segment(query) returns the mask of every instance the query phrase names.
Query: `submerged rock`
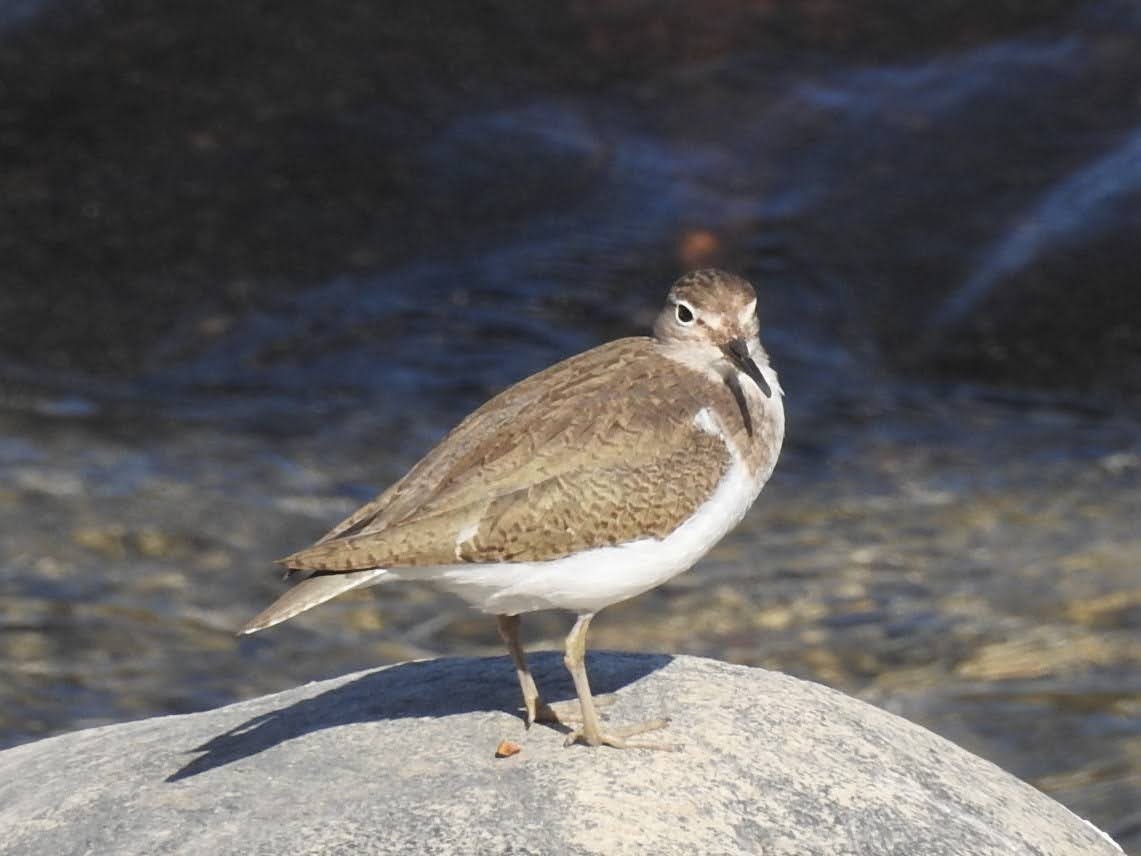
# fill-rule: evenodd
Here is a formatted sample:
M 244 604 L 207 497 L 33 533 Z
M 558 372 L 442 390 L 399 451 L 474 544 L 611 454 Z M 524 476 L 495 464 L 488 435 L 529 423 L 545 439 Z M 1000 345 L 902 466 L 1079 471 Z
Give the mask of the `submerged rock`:
M 1120 854 L 1109 838 L 1030 786 L 918 726 L 829 689 L 775 673 L 696 658 L 602 653 L 588 662 L 596 690 L 616 694 L 608 715 L 618 723 L 669 714 L 674 722 L 662 738 L 683 743 L 679 752 L 565 748 L 560 731 L 538 726 L 526 733 L 516 714 L 517 686 L 507 658 L 433 660 L 357 673 L 202 713 L 159 718 L 67 734 L 0 752 L 0 838 L 5 853 L 441 853 L 588 854 L 652 853 L 879 854 Z M 536 678 L 553 700 L 572 696 L 557 654 L 534 657 Z M 504 739 L 520 744 L 520 751 L 501 759 L 495 752 Z

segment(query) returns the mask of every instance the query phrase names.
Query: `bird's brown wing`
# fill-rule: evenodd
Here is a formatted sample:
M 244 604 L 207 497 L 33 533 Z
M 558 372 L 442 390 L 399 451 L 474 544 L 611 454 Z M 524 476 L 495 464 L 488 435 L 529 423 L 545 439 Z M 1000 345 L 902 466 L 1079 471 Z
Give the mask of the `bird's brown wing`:
M 648 533 L 665 534 L 691 513 L 721 478 L 731 458 L 721 439 L 698 429 L 693 420 L 703 404 L 690 392 L 699 378 L 690 370 L 659 357 L 649 339 L 626 339 L 606 345 L 567 360 L 506 390 L 467 418 L 397 484 L 335 528 L 316 545 L 282 560 L 288 567 L 308 571 L 352 571 L 366 568 L 422 566 L 488 561 L 541 561 L 596 546 L 627 541 Z
M 623 543 L 649 536 L 663 538 L 693 513 L 723 477 L 731 458 L 721 439 L 699 431 L 687 435 L 679 431 L 662 443 L 649 444 L 620 462 L 611 461 L 531 481 L 524 486 L 495 493 L 428 513 L 417 515 L 377 531 L 331 539 L 289 557 L 286 564 L 299 570 L 346 572 L 375 568 L 428 567 L 477 562 L 530 562 L 557 559 L 582 550 Z

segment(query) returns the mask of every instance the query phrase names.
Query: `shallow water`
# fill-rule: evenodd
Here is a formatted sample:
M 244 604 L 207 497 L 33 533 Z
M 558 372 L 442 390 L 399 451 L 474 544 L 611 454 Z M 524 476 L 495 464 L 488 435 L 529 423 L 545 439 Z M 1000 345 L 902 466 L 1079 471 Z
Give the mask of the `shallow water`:
M 1136 156 L 1141 20 L 1120 2 L 962 7 L 962 20 L 901 24 L 891 3 L 856 21 L 840 9 L 808 22 L 793 5 L 769 19 L 728 3 L 725 19 L 643 26 L 612 8 L 534 25 L 523 6 L 496 5 L 491 22 L 446 19 L 452 55 L 388 50 L 438 34 L 410 19 L 356 23 L 385 49 L 296 12 L 249 42 L 264 68 L 292 68 L 279 53 L 307 25 L 313 56 L 336 66 L 327 86 L 302 67 L 287 81 L 234 65 L 171 69 L 142 60 L 151 41 L 194 45 L 218 24 L 208 3 L 201 24 L 118 6 L 100 15 L 57 2 L 0 33 L 11 107 L 0 115 L 5 160 L 0 366 L 0 747 L 87 725 L 204 708 L 367 666 L 444 653 L 500 653 L 493 623 L 452 598 L 410 584 L 355 593 L 251 639 L 232 632 L 283 589 L 270 560 L 299 548 L 400 475 L 466 412 L 512 381 L 604 339 L 644 331 L 677 271 L 713 261 L 743 271 L 759 286 L 764 339 L 788 392 L 789 438 L 775 476 L 746 522 L 692 572 L 598 617 L 594 647 L 688 652 L 777 669 L 836 686 L 927 725 L 1040 786 L 1141 853 L 1141 330 L 1135 252 L 1141 165 Z M 505 44 L 505 69 L 489 70 L 474 43 L 492 32 L 530 32 L 548 52 Z M 533 646 L 557 647 L 569 620 L 541 613 L 524 626 Z M 382 89 L 383 73 L 424 61 L 407 94 Z M 121 82 L 183 94 L 155 104 Z M 140 50 L 67 52 L 84 40 Z M 137 133 L 99 136 L 93 129 L 123 124 Z

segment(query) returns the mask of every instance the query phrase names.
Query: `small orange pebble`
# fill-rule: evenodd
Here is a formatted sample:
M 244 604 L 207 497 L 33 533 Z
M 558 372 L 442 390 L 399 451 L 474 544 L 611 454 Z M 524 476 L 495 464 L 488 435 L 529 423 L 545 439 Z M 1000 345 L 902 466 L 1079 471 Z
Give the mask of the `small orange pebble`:
M 522 747 L 518 744 L 507 740 L 502 740 L 498 745 L 495 752 L 495 757 L 500 758 L 510 757 L 517 754 L 522 751 Z

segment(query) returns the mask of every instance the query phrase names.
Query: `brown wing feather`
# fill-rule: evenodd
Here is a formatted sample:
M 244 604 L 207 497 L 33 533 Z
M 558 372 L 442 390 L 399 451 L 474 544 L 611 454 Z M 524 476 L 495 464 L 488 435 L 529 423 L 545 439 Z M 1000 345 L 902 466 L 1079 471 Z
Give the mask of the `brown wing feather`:
M 695 430 L 693 419 L 702 404 L 691 393 L 697 379 L 690 369 L 661 359 L 650 339 L 626 339 L 577 355 L 510 388 L 471 414 L 397 484 L 333 529 L 315 545 L 282 561 L 298 570 L 348 571 L 371 567 L 427 566 L 465 561 L 533 561 L 562 556 L 578 549 L 629 540 L 653 527 L 650 520 L 686 517 L 719 479 L 730 457 L 720 439 Z M 660 499 L 653 508 L 633 505 L 631 488 L 640 480 L 651 480 Z M 634 406 L 613 407 L 616 398 Z M 642 383 L 652 374 L 656 378 L 652 387 Z M 460 532 L 472 535 L 458 546 Z
M 612 342 L 562 361 L 511 386 L 471 413 L 450 432 L 400 480 L 332 528 L 317 543 L 368 530 L 377 530 L 415 511 L 443 487 L 476 475 L 481 464 L 487 466 L 503 455 L 518 450 L 509 430 L 520 418 L 533 418 L 537 410 L 547 410 L 576 391 L 587 393 L 599 389 L 598 369 L 609 360 L 628 363 L 641 363 L 654 346 L 649 338 L 630 338 Z
M 379 531 L 322 542 L 289 558 L 290 565 L 302 570 L 345 572 L 374 568 L 429 567 L 474 562 L 547 561 L 582 550 L 623 543 L 647 536 L 664 537 L 695 510 L 723 476 L 731 458 L 722 441 L 708 434 L 674 432 L 665 443 L 647 444 L 645 452 L 628 454 L 625 462 L 604 464 L 546 478 L 513 490 L 482 499 L 478 505 L 460 505 L 441 512 L 414 517 Z
M 707 434 L 695 434 L 687 442 L 658 448 L 654 455 L 632 455 L 627 463 L 590 468 L 547 480 L 496 499 L 480 519 L 477 530 L 458 547 L 459 555 L 468 562 L 542 561 L 560 558 L 579 551 L 624 543 L 646 537 L 663 538 L 697 509 L 723 476 L 731 458 L 722 441 Z M 680 433 L 672 439 L 682 440 Z

